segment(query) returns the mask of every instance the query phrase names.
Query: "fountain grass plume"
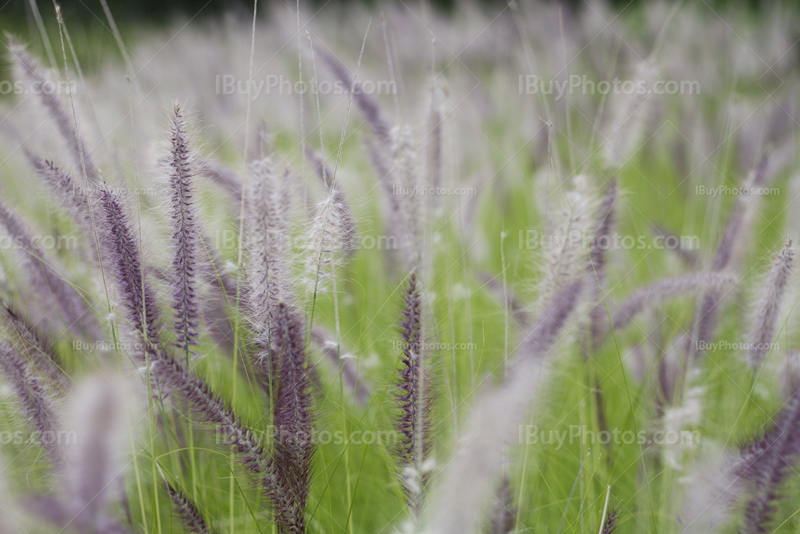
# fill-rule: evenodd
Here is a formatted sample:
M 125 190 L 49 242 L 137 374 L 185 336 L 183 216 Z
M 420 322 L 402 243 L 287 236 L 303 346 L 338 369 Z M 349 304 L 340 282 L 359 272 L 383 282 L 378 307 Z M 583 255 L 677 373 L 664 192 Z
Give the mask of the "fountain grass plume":
M 339 202 L 337 194 L 333 188 L 317 205 L 308 226 L 306 241 L 304 280 L 307 288 L 311 294 L 326 291 L 332 283 L 338 269 L 343 264 L 345 256 L 354 250 L 356 239 L 356 231 L 353 225 L 352 214 L 348 209 Z
M 581 277 L 590 276 L 594 279 L 594 272 L 587 269 L 588 259 L 588 251 L 584 241 L 585 236 L 594 235 L 595 227 L 596 200 L 588 191 L 589 185 L 585 176 L 579 175 L 574 178 L 574 188 L 566 193 L 563 199 L 564 203 L 556 220 L 550 222 L 557 224 L 545 248 L 544 265 L 542 275 L 538 290 L 539 296 L 537 305 L 541 309 L 547 308 L 552 298 Z M 594 280 L 595 287 L 598 282 Z
M 403 225 L 402 237 L 404 241 L 403 246 L 408 252 L 408 262 L 410 269 L 416 268 L 422 261 L 424 245 L 424 230 L 428 214 L 426 208 L 425 195 L 420 191 L 424 186 L 424 180 L 418 169 L 417 160 L 415 151 L 416 145 L 410 126 L 392 127 L 391 134 L 391 149 L 390 182 L 392 189 L 391 194 L 397 197 L 397 204 L 399 212 L 399 219 Z
M 158 346 L 161 338 L 158 309 L 153 289 L 144 277 L 137 237 L 128 219 L 122 199 L 105 184 L 99 188 L 99 203 L 102 214 L 97 224 L 102 231 L 102 243 L 105 254 L 110 260 L 110 267 L 126 312 L 125 318 L 131 326 L 149 345 Z
M 63 363 L 57 353 L 51 349 L 52 344 L 28 319 L 25 315 L 8 302 L 1 302 L 0 307 L 0 313 L 5 323 L 5 328 L 7 337 L 19 354 L 24 355 L 33 367 L 35 372 L 50 379 L 57 385 L 63 389 L 68 387 L 69 378 L 66 374 Z
M 623 301 L 619 307 L 612 315 L 612 322 L 614 329 L 622 329 L 632 322 L 636 316 L 645 309 L 658 304 L 665 300 L 684 295 L 698 294 L 703 291 L 714 291 L 728 288 L 737 282 L 737 278 L 733 274 L 716 272 L 694 272 L 659 280 L 650 285 L 635 291 Z
M 128 430 L 124 424 L 125 400 L 119 385 L 105 375 L 100 374 L 89 378 L 75 387 L 71 400 L 71 417 L 69 429 L 75 433 L 77 439 L 68 449 L 64 472 L 62 479 L 66 490 L 64 496 L 66 507 L 74 518 L 74 526 L 83 531 L 90 531 L 97 528 L 111 498 L 110 488 L 115 479 L 123 473 L 124 466 L 121 462 L 122 455 L 120 449 Z
M 288 248 L 288 217 L 285 185 L 275 176 L 270 157 L 251 162 L 252 179 L 247 183 L 245 222 L 247 249 L 248 254 L 245 269 L 248 284 L 245 298 L 247 314 L 255 334 L 258 353 L 252 362 L 262 389 L 271 396 L 276 385 L 278 356 L 275 348 L 277 343 L 277 316 L 279 304 L 291 301 L 292 295 L 287 262 Z
M 314 420 L 311 376 L 312 370 L 307 359 L 303 319 L 297 312 L 282 301 L 277 308 L 275 330 L 276 338 L 274 348 L 277 356 L 279 377 L 274 410 L 273 424 L 276 432 L 274 458 L 276 466 L 289 488 L 293 506 L 289 514 L 287 528 L 292 532 L 305 532 L 305 513 L 312 472 L 312 460 L 315 449 L 313 434 L 313 424 Z
M 372 139 L 364 138 L 364 145 L 367 155 L 377 175 L 378 182 L 384 193 L 385 202 L 388 208 L 384 227 L 387 234 L 404 246 L 411 242 L 406 227 L 406 222 L 401 209 L 400 201 L 401 197 L 396 194 L 392 170 L 393 164 L 381 145 Z
M 509 534 L 514 531 L 515 527 L 517 510 L 513 502 L 513 496 L 511 491 L 510 480 L 507 474 L 504 475 L 496 493 L 496 503 L 490 521 L 488 530 L 488 534 Z
M 610 111 L 608 126 L 603 135 L 604 140 L 601 153 L 604 165 L 610 169 L 619 169 L 633 157 L 639 149 L 649 109 L 652 105 L 651 96 L 646 92 L 637 91 L 633 94 L 613 94 L 609 106 Z M 631 79 L 642 81 L 644 87 L 651 87 L 659 76 L 656 70 L 654 58 L 650 57 L 647 61 L 640 59 L 636 64 L 631 75 Z
M 746 500 L 744 511 L 744 521 L 739 532 L 743 534 L 763 534 L 771 531 L 770 525 L 774 515 L 781 485 L 792 471 L 800 453 L 800 395 L 795 393 L 776 416 L 774 425 L 761 437 L 754 440 L 742 447 L 741 455 L 733 471 L 742 487 Z
M 682 484 L 686 489 L 682 499 L 683 509 L 678 518 L 685 534 L 710 534 L 719 531 L 721 526 L 727 523 L 733 515 L 735 506 L 742 498 L 742 485 L 733 470 L 736 460 L 727 452 L 713 448 L 701 453 L 687 470 Z
M 427 185 L 437 191 L 433 200 L 434 204 L 434 212 L 438 213 L 441 207 L 441 198 L 438 192 L 442 187 L 443 175 L 443 118 L 441 102 L 442 94 L 436 87 L 433 87 L 431 94 L 430 110 L 428 119 L 429 125 L 426 137 L 428 141 L 427 152 Z
M 366 92 L 362 90 L 360 82 L 354 82 L 354 77 L 343 63 L 332 54 L 324 50 L 320 50 L 319 54 L 323 62 L 328 68 L 337 80 L 345 86 L 349 93 L 352 89 L 353 98 L 367 123 L 371 127 L 377 138 L 384 142 L 387 145 L 391 143 L 390 127 L 390 122 L 384 115 L 378 103 Z
M 59 423 L 50 398 L 30 364 L 8 343 L 0 340 L 0 366 L 18 397 L 21 411 L 36 432 L 37 440 L 41 445 L 46 453 L 52 466 L 59 467 L 62 462 L 62 452 L 56 439 Z
M 401 438 L 395 450 L 402 475 L 402 485 L 408 505 L 414 518 L 418 520 L 422 512 L 422 507 L 430 476 L 429 462 L 432 448 L 431 423 L 431 395 L 430 374 L 422 339 L 423 332 L 421 292 L 418 286 L 416 274 L 412 272 L 409 279 L 401 325 L 401 338 L 403 349 L 398 372 L 399 378 L 397 386 L 397 405 L 400 412 L 395 424 Z
M 355 222 L 355 216 L 339 183 L 334 175 L 334 171 L 327 164 L 320 155 L 310 147 L 306 147 L 305 155 L 314 168 L 314 171 L 328 191 L 333 201 L 330 208 L 336 212 L 334 219 L 342 228 L 341 248 L 346 256 L 352 255 L 358 247 L 358 241 L 357 228 Z
M 763 185 L 768 177 L 769 157 L 765 154 L 758 162 L 745 181 L 723 231 L 722 237 L 717 247 L 711 266 L 711 270 L 718 272 L 729 268 L 729 264 L 736 254 L 736 250 L 743 247 L 748 233 L 748 227 L 752 225 L 751 214 L 754 210 L 753 204 L 754 200 L 750 200 L 751 191 Z M 699 309 L 696 327 L 695 346 L 693 350 L 694 357 L 703 352 L 697 348 L 704 346 L 712 339 L 716 328 L 719 305 L 722 297 L 717 291 L 708 291 L 703 296 Z
M 605 523 L 601 531 L 601 534 L 613 534 L 617 527 L 617 510 L 612 509 L 609 513 Z
M 399 214 L 400 206 L 397 197 L 393 188 L 393 164 L 385 150 L 372 139 L 364 139 L 364 146 L 371 163 L 377 174 L 378 180 L 386 194 L 391 206 L 392 210 Z
M 193 158 L 189 148 L 187 132 L 180 106 L 176 101 L 174 105 L 170 138 L 170 150 L 165 162 L 170 190 L 173 255 L 172 264 L 173 275 L 171 293 L 175 316 L 176 345 L 188 355 L 191 347 L 197 346 L 198 342 L 200 315 L 198 300 L 197 274 L 200 251 L 198 250 L 199 232 L 194 203 L 194 181 L 195 175 Z
M 774 339 L 775 323 L 788 283 L 794 255 L 791 238 L 776 257 L 768 274 L 761 293 L 755 308 L 754 323 L 750 337 L 751 341 L 748 357 L 750 366 L 754 368 L 761 367 L 769 352 Z
M 164 479 L 164 483 L 174 507 L 175 514 L 179 516 L 186 530 L 195 534 L 213 534 L 215 531 L 209 527 L 206 521 L 197 506 L 183 491 Z
M 74 222 L 94 249 L 95 238 L 88 196 L 84 188 L 75 183 L 69 174 L 62 170 L 53 162 L 37 156 L 26 150 L 26 155 L 30 163 L 48 187 L 55 193 L 61 204 L 68 212 Z
M 0 223 L 6 230 L 9 235 L 22 251 L 23 259 L 28 266 L 28 272 L 35 281 L 33 284 L 34 288 L 48 304 L 52 303 L 60 314 L 60 318 L 66 328 L 81 335 L 87 333 L 92 334 L 96 332 L 97 326 L 93 321 L 93 314 L 89 313 L 88 307 L 74 288 L 50 264 L 43 249 L 38 245 L 37 241 L 29 231 L 26 224 L 15 214 L 5 202 L 0 201 Z
M 604 326 L 607 321 L 605 307 L 603 300 L 603 286 L 606 281 L 606 259 L 605 255 L 609 241 L 609 235 L 613 224 L 614 214 L 614 204 L 617 192 L 616 183 L 612 180 L 607 187 L 605 195 L 597 213 L 595 234 L 590 245 L 589 256 L 589 264 L 587 271 L 591 281 L 593 306 L 590 311 L 590 322 L 591 342 L 593 347 L 598 343 L 604 330 Z
M 476 510 L 480 510 L 501 474 L 505 458 L 505 450 L 515 438 L 530 406 L 546 373 L 548 358 L 559 336 L 565 331 L 574 310 L 579 305 L 583 283 L 579 280 L 563 290 L 553 298 L 549 306 L 541 310 L 537 319 L 524 337 L 516 356 L 502 385 L 484 392 L 471 412 L 470 418 L 472 431 L 462 439 L 463 446 L 439 478 L 439 486 L 431 506 L 432 516 L 424 531 L 428 534 L 459 534 L 472 531 L 477 521 Z
M 76 127 L 72 114 L 67 110 L 55 91 L 37 90 L 41 105 L 54 122 L 59 133 L 71 152 L 76 168 L 85 170 L 87 178 L 91 183 L 100 180 L 100 174 Z M 7 34 L 9 41 L 9 49 L 12 57 L 25 79 L 39 87 L 49 81 L 47 76 L 42 70 L 37 61 L 27 52 L 26 47 Z

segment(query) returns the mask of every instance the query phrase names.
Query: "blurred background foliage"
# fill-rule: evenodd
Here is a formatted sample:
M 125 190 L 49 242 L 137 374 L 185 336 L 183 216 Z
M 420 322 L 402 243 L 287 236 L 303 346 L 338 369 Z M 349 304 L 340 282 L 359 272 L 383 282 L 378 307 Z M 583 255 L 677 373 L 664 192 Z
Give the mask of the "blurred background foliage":
M 107 0 L 107 5 L 123 24 L 136 23 L 148 23 L 161 24 L 176 18 L 218 17 L 227 12 L 252 12 L 252 1 L 246 0 Z M 61 4 L 66 17 L 90 25 L 101 25 L 104 19 L 101 0 L 64 0 Z M 35 24 L 30 0 L 7 0 L 0 8 L 0 21 L 5 27 L 31 25 Z M 735 7 L 757 13 L 767 4 L 776 3 L 753 0 L 696 0 L 714 8 L 728 8 Z M 301 3 L 320 9 L 345 9 L 349 6 L 364 4 L 373 8 L 382 3 L 377 0 L 310 0 Z M 421 2 L 443 12 L 452 12 L 459 9 L 459 0 L 425 0 Z M 635 11 L 645 4 L 648 0 L 611 0 L 611 4 L 619 10 Z M 488 10 L 500 10 L 508 6 L 505 0 L 478 0 Z M 577 10 L 586 4 L 584 0 L 566 0 L 561 2 L 567 9 Z M 39 2 L 39 9 L 43 11 L 43 17 L 47 20 L 46 10 L 51 16 L 52 8 L 49 2 Z M 782 4 L 796 7 L 800 6 L 800 0 L 778 0 Z M 276 0 L 267 0 L 260 5 L 281 3 Z M 289 4 L 294 5 L 294 0 L 286 0 Z M 402 3 L 395 0 L 386 3 Z M 686 0 L 689 4 L 695 0 Z

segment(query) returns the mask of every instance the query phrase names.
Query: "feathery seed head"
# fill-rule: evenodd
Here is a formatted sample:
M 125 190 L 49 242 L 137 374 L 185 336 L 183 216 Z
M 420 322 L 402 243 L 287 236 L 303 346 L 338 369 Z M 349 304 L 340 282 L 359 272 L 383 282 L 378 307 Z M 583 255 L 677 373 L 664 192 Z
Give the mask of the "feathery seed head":
M 40 442 L 54 467 L 60 467 L 62 460 L 62 452 L 59 444 L 53 439 L 57 434 L 59 423 L 52 404 L 52 400 L 41 383 L 31 364 L 24 359 L 10 344 L 4 341 L 0 341 L 0 368 L 18 396 L 21 410 L 37 434 Z
M 76 127 L 76 123 L 74 118 L 54 91 L 41 90 L 37 91 L 41 105 L 54 123 L 60 135 L 68 146 L 72 155 L 76 168 L 80 170 L 80 174 L 85 174 L 89 182 L 94 182 L 100 179 L 100 174 L 90 154 L 87 150 Z M 23 77 L 33 85 L 41 88 L 43 84 L 49 82 L 49 76 L 44 72 L 37 62 L 27 51 L 25 47 L 11 38 L 11 44 L 9 48 L 12 58 L 17 65 Z
M 200 316 L 197 275 L 200 268 L 199 261 L 203 256 L 199 251 L 199 232 L 194 203 L 194 181 L 195 175 L 193 158 L 189 148 L 188 138 L 180 104 L 175 102 L 170 135 L 170 150 L 165 162 L 170 187 L 170 216 L 173 233 L 172 238 L 173 249 L 171 291 L 175 317 L 174 327 L 177 336 L 176 343 L 178 347 L 188 354 L 191 347 L 197 345 Z
M 552 298 L 562 290 L 573 283 L 586 272 L 588 260 L 588 251 L 585 245 L 585 236 L 593 235 L 595 221 L 593 216 L 596 212 L 596 197 L 590 193 L 587 177 L 579 175 L 574 177 L 572 190 L 568 191 L 560 212 L 560 217 L 549 223 L 555 225 L 544 253 L 544 270 L 538 290 L 539 296 L 538 307 L 543 308 L 548 306 Z
M 247 309 L 251 322 L 259 335 L 266 344 L 271 337 L 278 303 L 291 301 L 291 291 L 287 262 L 288 252 L 288 188 L 286 182 L 279 179 L 273 171 L 271 159 L 267 157 L 250 163 L 252 176 L 247 185 L 245 223 L 247 249 L 246 276 L 248 282 Z
M 104 257 L 109 257 L 109 268 L 112 272 L 119 296 L 125 308 L 127 320 L 135 331 L 152 345 L 158 345 L 160 338 L 159 325 L 159 315 L 153 290 L 144 277 L 137 235 L 126 214 L 122 199 L 104 183 L 98 190 L 101 215 L 98 219 L 98 226 L 102 233 L 101 245 L 104 250 Z
M 86 304 L 75 290 L 57 270 L 53 267 L 45 253 L 20 217 L 4 202 L 0 201 L 0 222 L 14 242 L 19 244 L 29 273 L 34 280 L 34 289 L 39 292 L 48 304 L 52 304 L 64 322 L 67 328 L 71 328 L 79 334 L 96 332 L 96 325 L 93 321 L 92 314 L 88 313 Z
M 329 284 L 335 283 L 336 271 L 341 265 L 346 255 L 354 249 L 354 238 L 355 232 L 351 213 L 348 206 L 342 203 L 344 197 L 334 184 L 326 195 L 324 199 L 317 204 L 314 216 L 310 223 L 306 243 L 306 249 L 305 253 L 306 263 L 304 274 L 307 289 L 312 294 L 316 292 L 324 292 L 329 288 Z
M 194 502 L 180 489 L 173 485 L 165 479 L 164 482 L 175 509 L 176 514 L 180 516 L 186 529 L 194 534 L 212 534 L 213 530 L 209 528 L 202 514 Z
M 791 238 L 777 255 L 768 274 L 755 309 L 754 322 L 750 338 L 751 342 L 748 357 L 750 365 L 755 368 L 759 368 L 763 363 L 769 352 L 774 336 L 775 324 L 789 279 L 794 255 Z
M 122 474 L 122 463 L 128 430 L 124 424 L 128 401 L 124 393 L 126 386 L 122 381 L 110 378 L 105 372 L 86 379 L 76 386 L 70 400 L 70 418 L 66 428 L 75 434 L 75 442 L 69 446 L 63 477 L 67 509 L 74 515 L 76 526 L 87 531 L 94 530 L 105 513 L 105 508 L 111 498 L 110 491 L 116 478 Z

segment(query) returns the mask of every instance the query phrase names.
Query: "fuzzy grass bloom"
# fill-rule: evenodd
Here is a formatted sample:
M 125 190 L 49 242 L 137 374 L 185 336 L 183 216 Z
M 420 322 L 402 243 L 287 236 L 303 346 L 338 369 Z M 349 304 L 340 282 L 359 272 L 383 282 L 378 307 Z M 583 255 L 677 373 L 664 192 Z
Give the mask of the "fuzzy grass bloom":
M 515 528 L 517 510 L 513 502 L 513 495 L 511 489 L 509 477 L 505 474 L 497 490 L 495 507 L 491 518 L 488 532 L 491 534 L 509 534 L 513 532 Z
M 754 322 L 752 331 L 750 335 L 751 341 L 748 359 L 751 367 L 758 368 L 762 366 L 769 352 L 769 348 L 774 341 L 775 322 L 784 296 L 791 272 L 794 254 L 791 240 L 789 240 L 782 250 L 778 253 L 768 274 L 761 293 L 755 308 Z
M 408 505 L 415 520 L 419 521 L 422 511 L 422 506 L 430 475 L 425 466 L 430 459 L 431 451 L 431 395 L 430 372 L 422 342 L 423 334 L 421 293 L 418 287 L 416 274 L 412 273 L 409 278 L 401 327 L 402 333 L 403 354 L 400 361 L 397 401 L 399 414 L 396 424 L 398 431 L 402 437 L 396 451 L 402 472 L 411 471 L 405 476 L 403 485 Z
M 306 262 L 304 274 L 306 286 L 311 294 L 328 290 L 329 286 L 336 285 L 336 272 L 341 266 L 345 257 L 355 249 L 356 231 L 353 222 L 352 214 L 346 204 L 342 204 L 344 197 L 333 185 L 324 199 L 317 204 L 306 238 Z
M 53 350 L 51 341 L 31 323 L 25 315 L 7 302 L 2 302 L 0 306 L 0 316 L 4 319 L 7 338 L 20 354 L 24 356 L 37 374 L 47 377 L 55 384 L 65 390 L 69 387 L 69 378 L 65 371 L 64 365 L 59 355 Z
M 104 375 L 98 375 L 85 381 L 75 388 L 71 401 L 72 405 L 70 426 L 76 435 L 75 443 L 68 448 L 68 458 L 62 478 L 65 485 L 65 504 L 70 514 L 74 514 L 75 525 L 82 530 L 98 528 L 107 513 L 106 507 L 112 496 L 111 489 L 116 478 L 121 475 L 125 465 L 122 461 L 122 452 L 127 432 L 124 413 L 126 401 L 121 386 Z
M 621 329 L 628 325 L 641 311 L 668 299 L 683 295 L 690 295 L 706 290 L 720 290 L 736 283 L 736 277 L 730 274 L 713 272 L 707 273 L 700 272 L 698 273 L 690 273 L 660 280 L 644 288 L 635 291 L 622 302 L 619 307 L 612 315 L 612 322 L 614 329 Z
M 200 311 L 198 301 L 197 272 L 199 268 L 198 263 L 201 256 L 198 249 L 199 231 L 197 226 L 194 202 L 194 181 L 195 175 L 193 159 L 190 151 L 185 123 L 179 104 L 175 102 L 170 137 L 170 151 L 165 163 L 167 167 L 170 192 L 173 253 L 172 265 L 173 269 L 173 277 L 171 294 L 175 313 L 175 331 L 177 335 L 176 345 L 188 355 L 191 347 L 197 346 Z
M 44 84 L 49 81 L 36 61 L 27 51 L 24 46 L 12 38 L 9 38 L 9 50 L 23 76 L 33 85 L 41 88 L 38 92 L 41 105 L 54 122 L 57 130 L 70 150 L 76 167 L 84 172 L 90 183 L 97 182 L 100 178 L 99 171 L 76 128 L 76 124 L 72 114 L 68 111 L 55 92 L 43 89 Z
M 289 532 L 300 533 L 305 531 L 305 509 L 307 501 L 314 453 L 311 368 L 308 361 L 305 340 L 305 326 L 302 318 L 295 308 L 286 262 L 288 238 L 288 189 L 286 180 L 278 180 L 273 173 L 269 157 L 253 163 L 254 180 L 249 191 L 247 217 L 249 258 L 248 263 L 249 292 L 248 303 L 249 313 L 258 337 L 259 352 L 256 362 L 262 382 L 262 386 L 273 398 L 273 424 L 276 429 L 275 449 L 270 464 L 276 483 L 282 485 L 281 501 L 274 504 L 279 523 Z
M 247 279 L 246 310 L 255 334 L 258 353 L 252 362 L 263 390 L 273 396 L 276 383 L 278 362 L 275 348 L 278 340 L 277 326 L 279 305 L 292 299 L 291 285 L 287 263 L 289 230 L 288 221 L 288 184 L 274 174 L 271 161 L 268 157 L 251 163 L 252 177 L 247 186 L 246 197 L 246 234 L 248 258 L 245 266 Z
M 104 256 L 110 259 L 109 269 L 111 270 L 126 311 L 126 319 L 134 331 L 144 338 L 147 343 L 157 347 L 160 341 L 159 315 L 154 293 L 150 285 L 146 283 L 142 266 L 137 238 L 129 221 L 121 198 L 108 187 L 99 188 L 99 204 L 102 214 L 99 225 L 102 230 L 102 242 L 104 250 Z
M 646 92 L 636 92 L 632 94 L 614 94 L 609 105 L 610 110 L 608 127 L 603 136 L 602 155 L 605 166 L 610 169 L 618 169 L 630 160 L 640 148 L 641 143 L 648 115 L 653 103 L 653 95 Z M 632 78 L 650 88 L 659 77 L 653 55 L 644 60 L 637 61 L 633 69 Z
M 277 434 L 275 442 L 274 465 L 291 492 L 285 496 L 291 499 L 292 505 L 285 513 L 286 517 L 281 519 L 288 531 L 294 533 L 305 532 L 305 512 L 311 480 L 312 460 L 315 449 L 313 438 L 313 428 L 314 414 L 312 408 L 311 383 L 311 369 L 308 363 L 304 335 L 304 325 L 301 317 L 284 303 L 280 303 L 277 308 L 275 330 L 276 335 L 275 348 L 277 357 L 279 379 L 273 419 Z
M 537 290 L 538 294 L 537 305 L 540 309 L 546 309 L 554 297 L 581 278 L 591 276 L 593 285 L 598 286 L 589 262 L 589 252 L 584 245 L 583 236 L 594 235 L 596 220 L 596 200 L 589 190 L 589 184 L 586 176 L 578 175 L 573 178 L 573 187 L 563 198 L 563 204 L 556 216 L 546 220 L 545 224 L 551 226 L 549 241 L 552 245 L 545 248 Z M 577 240 L 574 236 L 581 236 Z
M 60 529 L 73 529 L 79 532 L 124 532 L 126 528 L 114 518 L 110 509 L 115 497 L 113 489 L 124 474 L 125 465 L 122 461 L 126 433 L 130 430 L 125 425 L 125 411 L 130 408 L 128 398 L 124 394 L 124 383 L 104 372 L 82 381 L 70 392 L 63 430 L 68 442 L 58 444 L 65 456 L 63 465 L 59 472 L 61 484 L 60 491 L 48 494 L 38 494 L 26 499 L 26 506 L 33 514 Z
M 9 343 L 2 341 L 0 345 L 0 367 L 13 388 L 18 398 L 21 410 L 35 431 L 39 442 L 47 454 L 50 462 L 56 468 L 60 467 L 63 455 L 59 445 L 56 441 L 57 432 L 59 424 L 51 399 L 29 363 L 25 361 Z
M 335 78 L 352 92 L 355 101 L 369 126 L 371 127 L 376 137 L 387 145 L 391 143 L 390 123 L 384 116 L 378 103 L 370 96 L 368 92 L 361 90 L 361 83 L 356 81 L 347 68 L 334 55 L 321 51 L 320 55 L 323 61 Z
M 6 203 L 0 201 L 0 223 L 22 251 L 23 259 L 28 267 L 27 271 L 35 281 L 34 288 L 48 304 L 52 304 L 65 328 L 81 335 L 97 333 L 97 326 L 93 321 L 93 317 L 81 296 L 70 284 L 50 263 L 44 251 L 39 245 L 23 221 L 12 210 Z
M 742 488 L 732 467 L 736 462 L 728 452 L 710 446 L 708 450 L 703 451 L 686 470 L 686 476 L 680 480 L 680 484 L 677 489 L 685 490 L 683 497 L 683 509 L 679 517 L 682 530 L 688 534 L 707 534 L 719 531 L 732 517 L 735 503 L 742 498 Z
M 175 514 L 179 516 L 186 529 L 194 534 L 213 534 L 215 531 L 209 527 L 206 521 L 197 506 L 182 490 L 165 480 L 164 483 L 174 507 Z
M 413 137 L 410 126 L 398 126 L 391 129 L 391 151 L 390 178 L 393 189 L 392 194 L 397 196 L 398 219 L 403 222 L 403 231 L 404 247 L 409 253 L 409 266 L 413 269 L 423 261 L 424 241 L 424 235 L 428 214 L 425 196 L 418 193 L 420 189 L 425 187 L 423 178 L 418 168 L 417 159 L 415 150 L 417 145 Z
M 711 266 L 711 271 L 718 272 L 728 269 L 736 258 L 741 255 L 741 250 L 745 248 L 753 222 L 752 217 L 757 205 L 758 195 L 754 195 L 751 191 L 759 191 L 759 187 L 764 185 L 768 177 L 767 173 L 769 158 L 765 155 L 750 173 L 745 181 L 723 231 L 722 237 L 717 247 Z M 723 296 L 717 291 L 712 290 L 704 293 L 700 305 L 697 319 L 694 358 L 703 352 L 696 348 L 705 346 L 713 337 L 716 326 L 720 302 Z M 738 269 L 738 265 L 733 265 L 733 270 Z
M 612 534 L 616 529 L 618 525 L 617 520 L 617 511 L 612 509 L 609 513 L 604 525 L 601 531 L 601 534 Z
M 355 216 L 337 180 L 333 171 L 316 151 L 307 146 L 306 151 L 306 157 L 311 163 L 316 174 L 322 182 L 328 192 L 329 196 L 333 197 L 333 202 L 330 209 L 336 210 L 331 220 L 341 226 L 343 234 L 341 240 L 342 251 L 347 256 L 353 255 L 358 246 L 357 228 L 355 222 Z
M 481 509 L 489 491 L 500 477 L 505 454 L 504 450 L 514 438 L 531 402 L 536 396 L 546 372 L 547 357 L 552 350 L 560 335 L 568 325 L 572 313 L 579 303 L 583 284 L 579 281 L 566 288 L 553 298 L 549 307 L 542 309 L 534 325 L 526 332 L 516 358 L 509 370 L 508 376 L 499 388 L 490 389 L 482 394 L 470 417 L 472 431 L 463 440 L 464 446 L 457 451 L 455 458 L 441 476 L 438 491 L 432 504 L 432 517 L 424 532 L 432 534 L 458 534 L 471 531 L 477 519 L 476 511 Z
M 55 193 L 61 204 L 69 213 L 73 221 L 81 231 L 85 239 L 91 244 L 91 248 L 96 255 L 95 236 L 94 227 L 88 195 L 84 188 L 74 182 L 71 176 L 58 167 L 54 162 L 41 158 L 29 152 L 25 152 L 29 161 L 46 185 Z
M 775 512 L 779 489 L 784 480 L 789 476 L 800 453 L 800 396 L 794 395 L 784 406 L 776 416 L 773 426 L 759 438 L 742 447 L 741 455 L 733 470 L 743 488 L 747 499 L 744 511 L 744 524 L 740 530 L 741 534 L 762 534 L 768 531 Z
M 409 268 L 413 269 L 421 262 L 424 243 L 423 231 L 427 214 L 423 195 L 418 194 L 425 181 L 417 167 L 415 151 L 418 145 L 412 137 L 410 126 L 393 126 L 377 102 L 366 92 L 361 90 L 360 82 L 356 82 L 344 65 L 330 54 L 322 53 L 323 60 L 338 81 L 352 89 L 354 100 L 378 141 L 365 140 L 365 146 L 389 200 L 389 204 L 393 212 L 393 221 L 401 225 L 400 238 L 409 254 L 407 261 Z M 430 173 L 434 183 L 439 183 L 441 175 L 441 120 L 436 112 L 437 108 L 431 108 L 434 113 L 431 117 L 433 132 L 430 155 Z
M 590 311 L 590 332 L 591 344 L 593 349 L 599 341 L 604 329 L 604 324 L 607 320 L 603 295 L 604 291 L 603 286 L 606 282 L 606 252 L 605 247 L 613 224 L 614 216 L 614 204 L 617 193 L 616 183 L 612 180 L 609 184 L 604 197 L 597 212 L 596 223 L 596 230 L 590 246 L 589 255 L 589 265 L 587 270 L 590 281 L 589 286 L 593 289 L 592 294 L 593 306 Z

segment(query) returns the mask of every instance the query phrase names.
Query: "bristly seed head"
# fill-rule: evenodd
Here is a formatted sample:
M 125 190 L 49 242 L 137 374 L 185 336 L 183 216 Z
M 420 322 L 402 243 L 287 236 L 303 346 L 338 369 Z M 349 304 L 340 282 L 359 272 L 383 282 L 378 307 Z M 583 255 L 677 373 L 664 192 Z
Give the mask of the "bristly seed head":
M 194 200 L 194 178 L 193 159 L 189 149 L 188 137 L 180 105 L 175 102 L 170 139 L 170 152 L 166 162 L 171 194 L 171 209 L 170 216 L 173 230 L 172 241 L 174 247 L 172 265 L 174 273 L 172 283 L 172 298 L 175 314 L 176 345 L 188 355 L 190 347 L 197 346 L 200 317 L 197 282 L 198 262 L 198 241 L 199 232 L 197 227 Z
M 786 290 L 793 261 L 793 251 L 791 238 L 777 255 L 770 270 L 755 308 L 754 323 L 750 338 L 751 342 L 748 354 L 749 363 L 752 368 L 760 368 L 769 353 L 771 345 L 774 341 L 775 322 Z

